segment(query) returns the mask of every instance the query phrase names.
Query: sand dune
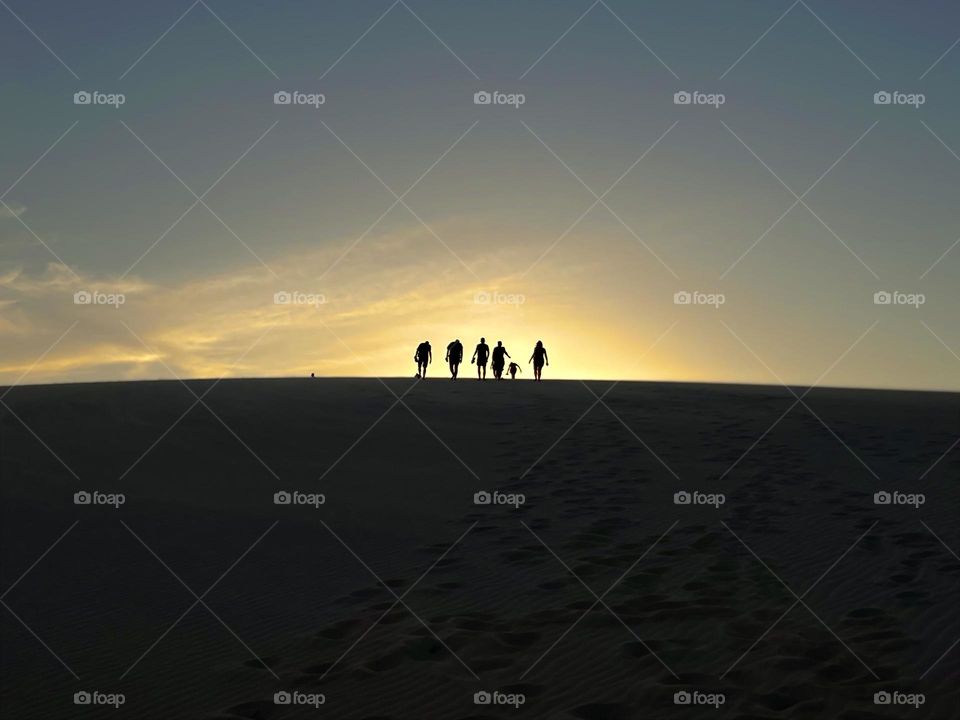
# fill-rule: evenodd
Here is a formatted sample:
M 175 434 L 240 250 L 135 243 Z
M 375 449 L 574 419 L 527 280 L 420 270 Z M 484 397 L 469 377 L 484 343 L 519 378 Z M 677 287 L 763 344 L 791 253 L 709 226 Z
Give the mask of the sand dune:
M 798 405 L 787 389 L 777 387 L 621 383 L 596 404 L 610 383 L 531 382 L 296 379 L 117 383 L 13 388 L 0 407 L 0 480 L 3 514 L 3 610 L 2 703 L 6 717 L 61 718 L 126 714 L 140 718 L 614 718 L 960 718 L 960 648 L 940 658 L 960 636 L 960 559 L 960 447 L 960 397 L 953 394 L 815 389 Z M 121 710 L 75 706 L 72 694 L 82 689 L 124 693 Z M 921 708 L 873 704 L 878 691 L 925 694 Z M 123 506 L 74 505 L 74 492 L 124 493 Z M 322 506 L 274 504 L 277 491 L 324 494 Z M 924 495 L 922 506 L 874 504 L 878 490 Z M 277 691 L 325 697 L 322 707 L 274 704 Z M 481 690 L 523 697 L 523 706 L 473 703 Z M 496 491 L 519 504 L 475 505 L 477 491 Z M 676 705 L 674 694 L 687 691 L 695 703 L 722 692 L 723 705 Z M 698 492 L 723 504 L 674 504 L 679 491 Z

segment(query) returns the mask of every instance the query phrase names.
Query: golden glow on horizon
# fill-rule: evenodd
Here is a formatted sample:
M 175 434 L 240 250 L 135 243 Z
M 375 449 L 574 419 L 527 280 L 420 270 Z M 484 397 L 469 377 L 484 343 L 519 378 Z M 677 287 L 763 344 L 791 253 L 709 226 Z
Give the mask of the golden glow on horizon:
M 369 239 L 326 281 L 320 279 L 340 251 L 315 249 L 269 260 L 281 283 L 258 265 L 169 285 L 131 277 L 121 282 L 109 277 L 75 277 L 55 263 L 37 277 L 13 269 L 0 277 L 0 289 L 11 298 L 0 300 L 0 335 L 5 341 L 0 384 L 210 377 L 347 376 L 414 377 L 413 351 L 420 341 L 430 339 L 435 353 L 429 377 L 446 377 L 445 346 L 456 337 L 463 341 L 466 357 L 461 376 L 476 376 L 468 360 L 481 335 L 492 346 L 502 339 L 527 380 L 533 376 L 528 360 L 537 339 L 545 342 L 551 362 L 544 379 L 608 379 L 779 384 L 771 369 L 791 384 L 811 383 L 835 363 L 822 384 L 903 388 L 893 377 L 931 377 L 929 359 L 901 358 L 895 376 L 878 363 L 870 343 L 881 331 L 851 351 L 853 337 L 825 326 L 806 329 L 819 334 L 817 343 L 804 342 L 805 334 L 786 331 L 783 316 L 753 305 L 736 317 L 728 310 L 677 308 L 672 301 L 673 285 L 654 272 L 649 283 L 618 280 L 592 251 L 575 255 L 578 262 L 539 270 L 528 277 L 493 270 L 521 265 L 513 257 L 492 256 L 489 268 L 477 268 L 489 281 L 474 280 L 450 258 L 435 253 L 420 260 L 414 251 L 433 239 L 414 232 Z M 80 288 L 125 293 L 126 301 L 120 308 L 73 305 L 72 294 Z M 322 294 L 326 302 L 315 305 L 275 304 L 275 292 Z M 946 352 L 931 356 L 941 377 L 950 376 L 952 359 Z M 719 322 L 722 317 L 756 353 L 756 358 Z M 619 298 L 619 303 L 594 290 L 598 281 Z M 920 325 L 917 342 L 933 342 Z M 75 321 L 76 327 L 50 348 Z

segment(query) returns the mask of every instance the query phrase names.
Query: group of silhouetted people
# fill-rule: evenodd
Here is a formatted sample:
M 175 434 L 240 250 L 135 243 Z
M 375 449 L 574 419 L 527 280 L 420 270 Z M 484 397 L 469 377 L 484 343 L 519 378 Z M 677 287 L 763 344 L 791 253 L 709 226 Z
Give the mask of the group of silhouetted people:
M 489 360 L 494 378 L 501 381 L 505 368 L 512 379 L 516 379 L 517 372 L 521 372 L 519 365 L 514 362 L 500 340 L 491 352 L 484 338 L 481 338 L 470 361 L 477 366 L 478 380 L 485 380 L 488 361 Z M 448 344 L 445 360 L 449 365 L 452 380 L 457 380 L 459 367 L 463 360 L 464 348 L 458 338 Z M 428 340 L 419 344 L 413 357 L 417 365 L 417 378 L 426 378 L 428 364 L 432 363 L 432 348 Z M 540 382 L 543 366 L 549 364 L 546 348 L 538 340 L 528 363 L 532 362 L 534 367 L 534 379 Z M 505 358 L 511 358 L 511 362 L 507 365 Z

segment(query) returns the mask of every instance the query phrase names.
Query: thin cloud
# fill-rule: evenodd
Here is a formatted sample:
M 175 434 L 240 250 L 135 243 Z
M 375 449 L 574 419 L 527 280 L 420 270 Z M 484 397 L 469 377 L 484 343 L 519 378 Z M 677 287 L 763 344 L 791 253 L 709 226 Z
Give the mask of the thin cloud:
M 27 210 L 26 206 L 21 205 L 14 203 L 7 203 L 0 206 L 0 219 L 13 219 L 22 216 Z
M 509 276 L 495 276 L 481 287 L 442 253 L 423 254 L 423 248 L 437 241 L 417 225 L 365 239 L 330 277 L 322 278 L 324 270 L 354 238 L 292 252 L 269 261 L 283 280 L 279 281 L 256 264 L 180 283 L 149 282 L 137 277 L 118 278 L 71 273 L 67 267 L 53 262 L 37 275 L 16 267 L 0 275 L 0 336 L 22 336 L 27 328 L 31 342 L 11 347 L 0 372 L 0 382 L 31 367 L 46 346 L 74 321 L 80 321 L 83 330 L 69 336 L 34 368 L 25 382 L 78 379 L 170 377 L 170 370 L 182 377 L 297 374 L 318 369 L 327 374 L 368 374 L 393 356 L 406 357 L 410 331 L 420 334 L 425 317 L 432 323 L 453 324 L 474 310 L 473 295 L 501 288 L 511 292 Z M 73 294 L 79 290 L 124 294 L 125 302 L 118 308 L 74 305 Z M 316 296 L 316 305 L 275 303 L 276 292 Z M 236 363 L 268 328 L 272 328 L 269 337 Z M 450 233 L 453 221 L 435 224 Z M 497 257 L 509 266 L 510 258 Z

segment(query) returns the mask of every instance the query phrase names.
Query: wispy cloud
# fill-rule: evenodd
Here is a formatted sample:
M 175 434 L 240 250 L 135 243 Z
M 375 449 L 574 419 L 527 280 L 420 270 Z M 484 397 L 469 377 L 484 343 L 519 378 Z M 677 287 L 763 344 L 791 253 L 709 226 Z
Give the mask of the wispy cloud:
M 25 382 L 77 379 L 168 377 L 168 367 L 183 377 L 231 375 L 288 375 L 317 371 L 327 374 L 390 374 L 408 353 L 409 344 L 434 327 L 455 327 L 472 313 L 498 311 L 475 307 L 475 295 L 495 289 L 518 293 L 512 273 L 489 274 L 490 281 L 480 284 L 442 254 L 422 255 L 423 244 L 435 241 L 421 228 L 411 227 L 367 239 L 334 274 L 322 280 L 323 271 L 340 250 L 337 243 L 286 254 L 270 260 L 281 281 L 255 264 L 185 282 L 149 282 L 131 275 L 123 279 L 72 271 L 54 262 L 35 275 L 16 267 L 0 275 L 0 337 L 30 339 L 8 349 L 0 369 L 0 383 L 32 366 L 47 337 L 54 337 L 76 320 L 79 328 L 32 370 Z M 76 305 L 73 294 L 80 291 L 121 294 L 126 298 L 121 307 Z M 314 297 L 314 304 L 276 303 L 276 292 Z M 486 260 L 487 270 L 511 266 L 511 259 L 501 253 Z M 271 326 L 270 337 L 235 365 L 237 360 Z
M 0 205 L 0 219 L 13 219 L 22 216 L 27 210 L 26 206 L 20 205 L 16 203 L 7 203 L 4 205 Z

